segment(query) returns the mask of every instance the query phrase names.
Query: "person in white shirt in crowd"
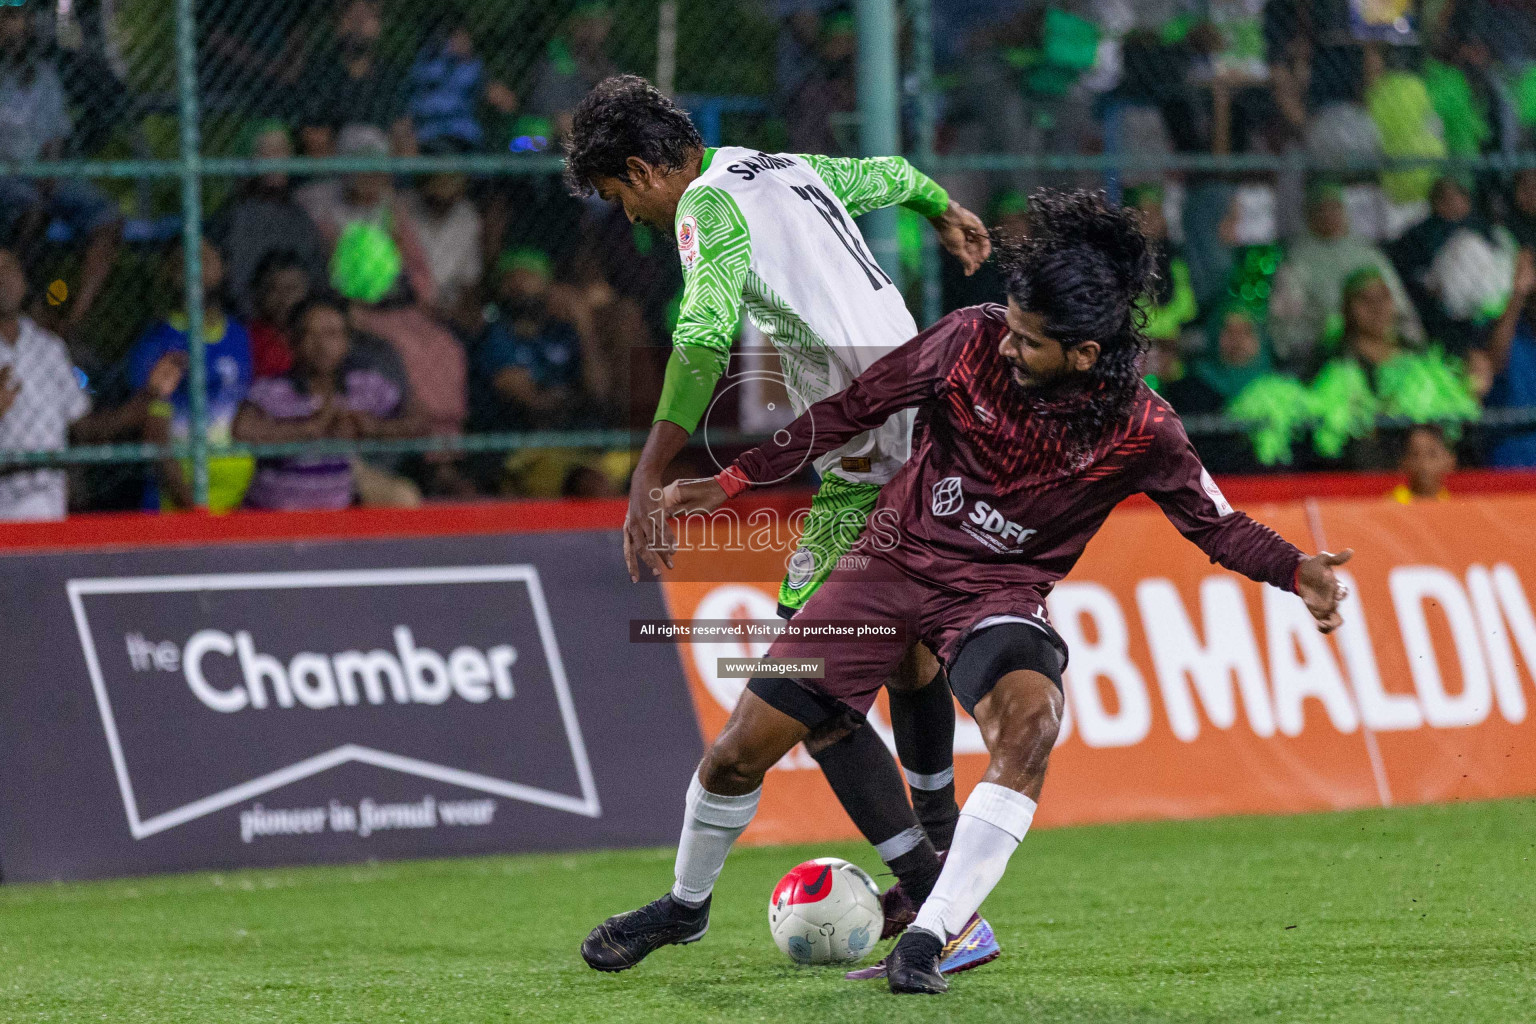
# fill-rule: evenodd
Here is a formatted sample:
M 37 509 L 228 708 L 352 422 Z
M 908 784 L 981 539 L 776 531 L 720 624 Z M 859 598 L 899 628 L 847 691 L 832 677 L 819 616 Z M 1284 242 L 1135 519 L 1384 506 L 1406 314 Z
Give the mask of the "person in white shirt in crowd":
M 28 294 L 28 281 L 21 263 L 12 251 L 0 248 L 0 521 L 59 520 L 67 513 L 67 478 L 64 470 L 6 465 L 5 452 L 62 451 L 72 442 L 93 443 L 139 434 L 153 402 L 167 398 L 178 387 L 186 367 L 185 355 L 167 355 L 154 366 L 145 387 L 128 402 L 114 409 L 91 413 L 91 401 L 61 339 L 22 314 Z
M 468 196 L 469 181 L 465 174 L 443 173 L 427 176 L 417 189 L 406 192 L 403 198 L 415 234 L 425 255 L 435 289 L 438 309 L 455 312 L 467 297 L 472 298 L 484 275 L 482 246 L 483 226 L 480 213 Z

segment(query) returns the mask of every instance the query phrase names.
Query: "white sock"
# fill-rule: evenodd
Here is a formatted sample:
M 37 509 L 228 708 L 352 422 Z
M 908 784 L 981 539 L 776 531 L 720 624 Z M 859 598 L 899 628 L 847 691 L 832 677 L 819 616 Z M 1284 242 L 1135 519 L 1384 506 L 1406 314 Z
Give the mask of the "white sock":
M 689 905 L 699 905 L 708 898 L 722 869 L 731 846 L 755 815 L 762 788 L 741 796 L 718 795 L 705 790 L 695 771 L 685 801 L 685 817 L 675 864 L 675 884 L 672 890 L 674 899 Z
M 1023 794 L 995 784 L 983 783 L 977 785 L 961 810 L 952 845 L 935 888 L 920 909 L 912 926 L 936 935 L 945 941 L 960 931 L 1002 877 L 1009 859 L 1028 831 L 1037 803 Z

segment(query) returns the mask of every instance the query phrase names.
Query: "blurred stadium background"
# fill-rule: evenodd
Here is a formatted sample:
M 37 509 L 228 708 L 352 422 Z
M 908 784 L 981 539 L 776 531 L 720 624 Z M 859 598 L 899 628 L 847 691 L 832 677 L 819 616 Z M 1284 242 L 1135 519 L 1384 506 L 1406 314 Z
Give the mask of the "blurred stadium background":
M 1405 425 L 1428 422 L 1465 465 L 1530 466 L 1535 457 L 1526 325 L 1516 317 L 1513 344 L 1498 344 L 1521 246 L 1536 242 L 1536 170 L 1528 147 L 1536 117 L 1536 15 L 1520 3 L 1262 2 L 923 3 L 744 2 L 451 4 L 393 0 L 338 4 L 24 0 L 2 6 L 8 124 L 1 206 L 7 243 L 22 259 L 36 322 L 65 339 L 98 414 L 129 405 L 161 345 L 186 346 L 184 300 L 205 239 L 221 258 L 206 329 L 192 331 L 190 364 L 170 417 L 119 416 L 76 428 L 70 452 L 48 431 L 0 436 L 9 465 L 72 465 L 69 509 L 94 512 L 189 500 L 223 509 L 275 500 L 242 487 L 250 456 L 283 452 L 234 437 L 233 419 L 253 372 L 210 394 L 202 343 L 229 318 L 251 335 L 255 378 L 287 369 L 286 309 L 306 291 L 341 286 L 362 346 L 425 411 L 421 438 L 318 438 L 328 450 L 370 454 L 361 497 L 367 503 L 622 492 L 630 429 L 651 410 L 681 278 L 669 246 L 604 206 L 567 197 L 559 179 L 561 127 L 588 86 L 615 70 L 651 76 L 693 111 L 707 142 L 844 154 L 903 152 L 1001 230 L 1017 229 L 1032 186 L 1099 186 L 1142 207 L 1164 243 L 1165 282 L 1152 302 L 1158 347 L 1147 373 L 1190 420 L 1205 458 L 1217 472 L 1396 468 Z M 864 219 L 882 262 L 899 269 L 920 323 L 998 292 L 995 275 L 965 280 L 914 219 L 883 213 Z M 332 263 L 337 243 L 354 222 L 386 227 L 402 256 L 398 281 L 366 281 Z M 1398 360 L 1382 382 L 1347 371 L 1384 284 L 1395 311 L 1370 365 Z M 185 456 L 186 494 L 146 496 L 144 478 L 165 455 Z M 1371 265 L 1384 280 L 1356 279 L 1359 318 L 1341 298 L 1346 277 Z M 762 395 L 736 413 L 748 433 L 763 428 Z M 196 487 L 213 457 L 214 494 Z M 440 349 L 435 380 L 415 380 Z
M 1173 404 L 1227 495 L 1304 547 L 1356 546 L 1353 630 L 1323 643 L 1276 596 L 1214 576 L 1147 504 L 1118 511 L 1051 607 L 1075 651 L 1065 738 L 1039 820 L 1096 829 L 1040 837 L 1043 869 L 1067 872 L 1100 836 L 1169 889 L 1150 903 L 1133 873 L 1106 884 L 1148 917 L 1199 908 L 1110 952 L 1118 928 L 1082 875 L 1054 902 L 1003 889 L 1014 948 L 1033 945 L 1056 914 L 1083 922 L 1025 1006 L 1064 1019 L 1402 1019 L 1521 1019 L 1517 994 L 1532 991 L 1529 843 L 1536 635 L 1527 581 L 1536 571 L 1536 4 L 1515 0 L 146 0 L 0 0 L 0 297 L 23 315 L 0 341 L 0 631 L 0 880 L 11 883 L 189 870 L 671 843 L 687 769 L 740 693 L 710 667 L 724 648 L 629 643 L 632 618 L 767 618 L 791 537 L 769 551 L 688 558 L 662 587 L 630 587 L 617 544 L 632 461 L 657 400 L 682 281 L 672 242 L 562 184 L 561 135 L 585 91 L 613 72 L 645 74 L 690 110 L 707 143 L 843 155 L 904 154 L 1002 234 L 1021 231 L 1033 187 L 1092 186 L 1142 210 L 1165 273 L 1150 310 L 1148 380 Z M 138 889 L 0 889 L 0 954 L 25 966 L 9 991 L 19 1020 L 246 1018 L 241 991 L 305 1019 L 352 1019 L 300 958 L 220 946 L 240 929 L 347 951 L 343 977 L 368 973 L 359 933 L 389 966 L 356 1019 L 481 1019 L 574 985 L 563 1019 L 614 1012 L 611 993 L 570 968 L 578 935 L 666 866 L 648 853 L 353 869 L 353 875 L 214 875 L 149 884 L 142 913 L 113 910 Z M 252 434 L 241 407 L 280 408 L 294 356 L 293 310 L 318 299 L 302 328 L 344 330 L 348 362 L 387 380 L 375 418 L 311 417 L 282 437 Z M 966 279 L 917 217 L 883 210 L 860 224 L 921 323 L 1002 293 L 990 267 Z M 703 1006 L 657 989 L 632 1016 L 767 1017 L 795 979 L 767 953 L 755 889 L 725 896 L 738 988 Z M 434 891 L 473 902 L 486 872 L 511 886 L 486 912 L 556 918 L 549 949 L 521 923 L 516 954 L 556 980 L 505 988 L 484 949 L 464 959 L 454 928 L 493 944 L 496 929 L 467 910 L 397 947 Z M 774 775 L 752 841 L 828 843 L 854 834 L 808 759 L 791 757 Z M 299 660 L 370 647 L 386 649 L 410 698 L 388 708 L 328 707 Z M 766 385 L 740 388 L 678 472 L 694 476 L 781 425 L 783 397 Z M 1129 820 L 1495 800 L 1480 807 L 1197 826 L 1107 824 Z M 160 671 L 186 677 L 197 638 L 215 690 L 263 678 L 280 706 L 217 707 L 193 686 L 145 687 Z M 1288 892 L 1341 908 L 1351 927 L 1270 957 L 1268 928 L 1308 913 Z M 1247 873 L 1266 848 L 1363 861 L 1303 886 L 1283 863 Z M 1227 977 L 1190 1003 L 1172 990 L 1143 1002 L 1146 972 L 1181 979 L 1230 954 Z M 465 690 L 434 711 L 427 663 L 468 651 Z M 519 654 L 515 700 L 474 673 L 510 643 Z M 86 899 L 111 925 L 90 948 L 60 944 Z M 751 852 L 742 875 L 760 888 L 803 851 Z M 475 995 L 458 1008 L 421 1009 L 468 961 Z M 1231 828 L 1247 837 L 1200 878 L 1179 871 Z M 962 724 L 957 777 L 973 785 L 985 764 L 973 724 Z M 978 989 L 1001 1020 L 1021 998 L 1022 973 Z M 793 997 L 807 1016 L 843 1006 L 824 978 Z M 1464 832 L 1480 850 L 1453 883 L 1435 874 Z M 1422 899 L 1462 924 L 1410 940 Z M 145 984 L 186 956 L 209 986 Z M 1364 952 L 1323 977 L 1314 965 L 1369 946 L 1391 962 L 1375 976 Z M 221 932 L 181 931 L 185 906 L 202 906 Z M 805 503 L 808 478 L 764 500 L 781 511 Z M 1390 862 L 1398 882 L 1375 891 L 1367 858 Z M 236 975 L 273 968 L 287 981 L 251 990 Z M 292 907 L 251 894 L 266 886 L 305 893 Z M 1231 906 L 1199 902 L 1231 886 L 1248 894 Z M 1085 958 L 1099 987 L 1077 1002 Z

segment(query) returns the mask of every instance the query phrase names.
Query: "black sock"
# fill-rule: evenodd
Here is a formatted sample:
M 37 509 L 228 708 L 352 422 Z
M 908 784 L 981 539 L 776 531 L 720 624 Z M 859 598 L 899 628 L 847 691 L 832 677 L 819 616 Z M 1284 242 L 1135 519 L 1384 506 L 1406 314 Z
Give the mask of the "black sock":
M 917 900 L 925 899 L 937 878 L 940 867 L 936 851 L 923 830 L 908 799 L 896 763 L 872 727 L 866 721 L 843 738 L 818 750 L 808 746 L 846 812 L 869 842 L 874 846 L 909 894 L 918 893 Z
M 936 851 L 925 835 L 917 846 L 887 863 L 901 883 L 904 892 L 915 907 L 920 907 L 930 894 L 938 879 L 942 866 Z
M 916 816 L 935 847 L 946 851 L 951 844 L 959 813 L 953 780 L 953 740 L 955 716 L 953 701 L 946 677 L 942 669 L 929 685 L 912 692 L 889 692 L 892 725 L 897 749 L 906 780 L 911 787 L 911 797 Z

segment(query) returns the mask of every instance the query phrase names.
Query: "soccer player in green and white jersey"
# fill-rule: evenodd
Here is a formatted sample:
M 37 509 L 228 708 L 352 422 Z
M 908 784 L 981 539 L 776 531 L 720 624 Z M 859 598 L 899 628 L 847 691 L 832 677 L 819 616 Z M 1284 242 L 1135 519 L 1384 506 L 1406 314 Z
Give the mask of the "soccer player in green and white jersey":
M 577 108 L 567 149 L 567 177 L 574 191 L 621 203 L 629 219 L 675 235 L 686 283 L 660 404 L 633 476 L 623 547 L 630 574 L 638 582 L 642 561 L 655 573 L 670 563 L 674 543 L 661 509 L 663 474 L 701 423 L 729 357 L 740 305 L 775 346 L 795 412 L 843 390 L 869 365 L 918 333 L 898 287 L 873 258 L 852 217 L 897 204 L 929 217 L 943 245 L 972 273 L 991 253 L 984 224 L 901 157 L 854 159 L 763 153 L 741 148 L 706 148 L 687 115 L 641 77 L 617 76 L 600 83 Z M 904 928 L 932 887 L 958 818 L 953 782 L 953 704 L 946 686 L 926 652 L 915 647 L 890 689 L 893 728 L 912 803 L 889 752 L 862 716 L 851 715 L 805 741 L 849 815 L 899 879 L 883 899 L 887 936 Z M 780 613 L 789 617 L 807 600 L 858 538 L 882 485 L 894 475 L 910 454 L 911 414 L 901 414 L 816 461 L 822 481 L 780 591 Z M 990 934 L 957 945 L 950 969 L 975 966 L 997 954 Z M 696 783 L 689 800 L 710 798 Z M 624 969 L 604 962 L 588 958 L 598 969 Z M 673 892 L 686 908 L 687 893 Z

